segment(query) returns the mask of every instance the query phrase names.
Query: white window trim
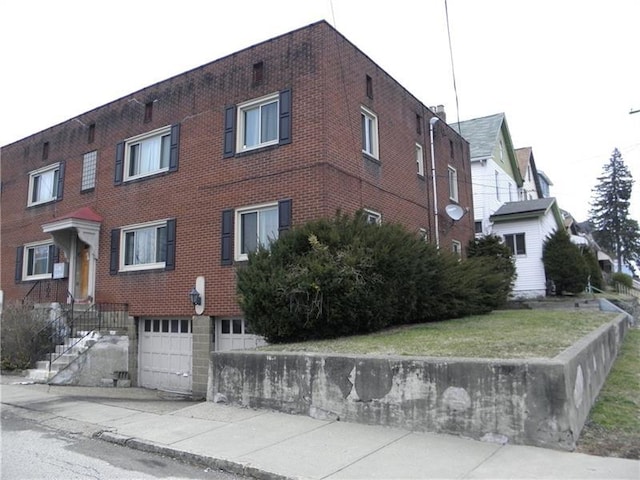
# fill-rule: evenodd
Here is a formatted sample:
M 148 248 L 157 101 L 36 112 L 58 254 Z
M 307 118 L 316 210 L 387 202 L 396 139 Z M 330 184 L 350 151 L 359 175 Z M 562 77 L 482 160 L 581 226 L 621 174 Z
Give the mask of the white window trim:
M 458 179 L 457 170 L 449 164 L 448 168 L 449 186 L 449 198 L 457 203 L 459 200 L 459 196 Z M 452 174 L 454 181 L 452 183 Z
M 33 206 L 48 203 L 57 200 L 57 185 L 53 185 L 52 197 L 48 199 L 34 202 L 32 200 L 33 196 L 34 182 L 34 178 L 50 171 L 58 170 L 58 176 L 59 174 L 60 162 L 35 170 L 29 172 L 29 178 L 28 199 L 27 206 Z
M 416 156 L 417 170 L 417 174 L 421 176 L 424 176 L 425 172 L 424 155 L 424 150 L 421 144 L 417 143 L 415 144 L 416 148 Z
M 161 220 L 152 222 L 137 224 L 121 227 L 120 232 L 119 266 L 119 271 L 121 272 L 157 269 L 164 269 L 166 265 L 166 262 L 159 262 L 131 265 L 125 265 L 126 249 L 126 233 L 147 228 L 167 226 L 168 219 Z
M 241 245 L 242 239 L 241 230 L 242 226 L 241 217 L 244 214 L 258 211 L 268 209 L 278 208 L 278 202 L 271 202 L 240 208 L 235 210 L 234 243 L 234 255 L 236 261 L 244 261 L 248 260 L 248 254 L 241 253 Z
M 514 257 L 518 257 L 522 258 L 527 256 L 526 232 L 517 232 L 515 233 L 509 233 L 503 234 L 503 240 L 506 245 L 510 247 L 507 242 L 507 236 L 513 236 L 513 246 L 512 253 Z M 522 234 L 524 242 L 524 253 L 517 253 L 517 236 Z
M 236 149 L 237 152 L 243 152 L 257 149 L 272 145 L 278 144 L 280 135 L 279 126 L 280 110 L 279 91 L 265 96 L 242 103 L 237 106 L 237 126 Z M 258 107 L 264 104 L 272 103 L 273 101 L 277 101 L 276 126 L 276 139 L 266 142 L 258 143 L 257 145 L 248 147 L 244 144 L 245 129 L 244 114 L 243 116 L 244 111 Z
M 462 244 L 460 241 L 456 240 L 452 240 L 452 249 L 453 253 L 461 257 L 462 255 Z
M 373 131 L 370 133 L 372 141 L 372 152 L 362 149 L 363 153 L 372 157 L 379 160 L 379 137 L 378 118 L 376 114 L 372 111 L 361 105 L 361 114 L 372 119 L 372 127 Z
M 28 253 L 29 249 L 36 247 L 43 246 L 47 246 L 47 248 L 54 244 L 52 241 L 41 241 L 39 242 L 34 242 L 26 244 L 23 247 L 22 277 L 23 281 L 50 279 L 52 278 L 52 272 L 44 274 L 28 275 Z M 48 259 L 48 264 L 51 264 L 51 259 Z
M 364 209 L 365 214 L 367 223 L 371 224 L 375 223 L 376 225 L 380 225 L 382 222 L 382 214 L 379 212 L 372 210 L 368 209 Z M 370 219 L 375 219 L 375 222 L 371 222 Z
M 123 171 L 123 182 L 131 181 L 165 172 L 169 169 L 168 165 L 165 167 L 135 175 L 129 175 L 130 165 L 130 155 L 131 145 L 154 137 L 167 135 L 171 135 L 171 124 L 145 133 L 125 140 L 125 149 Z

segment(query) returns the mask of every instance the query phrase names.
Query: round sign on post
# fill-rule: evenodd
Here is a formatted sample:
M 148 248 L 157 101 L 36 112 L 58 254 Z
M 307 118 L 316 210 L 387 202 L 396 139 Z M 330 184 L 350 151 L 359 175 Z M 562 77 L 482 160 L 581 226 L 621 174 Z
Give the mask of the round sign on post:
M 205 306 L 205 280 L 204 276 L 198 276 L 196 279 L 195 289 L 199 292 L 201 300 L 199 304 L 195 305 L 195 313 L 200 316 L 204 312 Z

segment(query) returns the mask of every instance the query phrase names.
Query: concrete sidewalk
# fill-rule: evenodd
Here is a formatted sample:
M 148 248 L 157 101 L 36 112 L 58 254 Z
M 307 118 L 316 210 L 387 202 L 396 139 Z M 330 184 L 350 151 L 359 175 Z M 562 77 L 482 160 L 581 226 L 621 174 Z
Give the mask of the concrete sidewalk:
M 602 457 L 523 446 L 490 444 L 447 435 L 412 432 L 391 428 L 321 420 L 263 410 L 255 410 L 205 402 L 193 402 L 155 391 L 136 388 L 117 389 L 20 384 L 21 377 L 2 377 L 1 405 L 51 428 L 88 435 L 142 450 L 155 452 L 258 478 L 351 479 L 369 478 L 390 479 L 449 478 L 472 479 L 524 478 L 536 479 L 640 479 L 640 461 Z

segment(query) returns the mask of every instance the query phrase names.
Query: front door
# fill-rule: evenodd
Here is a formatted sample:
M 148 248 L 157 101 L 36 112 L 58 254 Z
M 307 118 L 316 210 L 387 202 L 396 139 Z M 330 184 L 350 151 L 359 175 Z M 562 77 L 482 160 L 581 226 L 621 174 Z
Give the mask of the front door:
M 90 246 L 78 239 L 76 251 L 75 274 L 75 299 L 82 301 L 87 300 L 89 295 L 89 284 L 90 262 Z

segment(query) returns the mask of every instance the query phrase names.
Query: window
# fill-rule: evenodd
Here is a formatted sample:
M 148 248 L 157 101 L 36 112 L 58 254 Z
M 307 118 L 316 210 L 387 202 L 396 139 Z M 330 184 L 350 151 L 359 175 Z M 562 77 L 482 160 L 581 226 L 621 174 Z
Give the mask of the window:
M 266 97 L 238 106 L 239 126 L 239 140 L 238 151 L 244 151 L 278 143 L 279 98 L 277 94 Z
M 458 183 L 457 172 L 455 168 L 449 166 L 448 169 L 449 191 L 449 198 L 454 201 L 458 202 Z
M 25 245 L 23 252 L 22 265 L 23 265 L 22 280 L 34 280 L 51 278 L 53 269 L 53 263 L 55 252 L 55 247 L 51 242 L 44 243 Z
M 89 144 L 93 143 L 95 139 L 95 133 L 96 125 L 97 124 L 93 123 L 89 125 L 88 130 L 88 136 L 87 140 Z
M 42 156 L 42 160 L 47 160 L 49 155 L 49 142 L 44 142 L 43 145 Z
M 423 122 L 422 118 L 423 117 L 418 114 L 416 114 L 416 132 L 418 135 L 422 135 L 422 122 Z
M 131 271 L 162 268 L 166 270 L 174 268 L 175 244 L 175 220 L 166 220 L 150 223 L 130 226 L 112 231 L 111 258 L 111 273 L 115 274 L 119 271 Z
M 220 229 L 221 239 L 221 254 L 220 259 L 222 265 L 232 265 L 234 260 L 239 261 L 246 261 L 249 253 L 256 250 L 260 246 L 268 249 L 271 242 L 290 229 L 292 225 L 292 199 L 284 199 L 277 202 L 236 209 L 227 209 L 222 211 L 222 220 Z
M 366 154 L 374 158 L 378 159 L 378 124 L 376 115 L 362 106 L 361 111 L 362 144 L 362 151 Z
M 526 255 L 525 237 L 525 233 L 518 233 L 516 234 L 508 234 L 504 235 L 505 244 L 509 247 L 513 255 Z
M 482 234 L 483 232 L 482 221 L 475 221 L 474 224 L 475 234 Z
M 417 167 L 417 174 L 421 176 L 424 176 L 424 159 L 423 148 L 420 144 L 416 143 L 415 147 L 415 151 Z
M 373 99 L 373 89 L 372 78 L 368 75 L 366 75 L 366 94 L 368 98 Z
M 171 125 L 129 139 L 123 142 L 118 143 L 116 150 L 115 173 L 114 181 L 115 185 L 119 185 L 123 182 L 134 180 L 164 172 L 170 172 L 177 171 L 178 167 L 179 142 L 180 134 L 180 124 Z
M 501 200 L 500 196 L 499 177 L 499 173 L 500 172 L 496 171 L 494 173 L 495 191 L 497 200 L 499 201 Z
M 460 241 L 454 240 L 452 242 L 452 249 L 453 253 L 460 257 L 462 256 L 462 246 Z
M 169 126 L 161 129 L 130 139 L 125 142 L 125 148 L 126 152 L 124 162 L 125 181 L 130 180 L 166 171 L 169 169 L 169 164 L 171 145 L 171 130 Z
M 502 163 L 504 160 L 504 145 L 502 140 L 500 140 L 499 145 L 499 158 Z
M 261 248 L 267 248 L 273 240 L 277 239 L 279 231 L 278 204 L 270 204 L 256 207 L 252 207 L 236 211 L 236 260 L 246 260 L 249 253 Z
M 143 266 L 145 268 L 164 267 L 166 251 L 166 224 L 154 226 L 142 227 L 130 230 L 123 230 L 122 235 L 122 239 L 124 247 L 123 252 L 122 265 L 123 269 Z
M 364 216 L 366 223 L 379 225 L 381 222 L 382 218 L 380 213 L 372 210 L 369 210 L 365 209 L 364 212 Z
M 29 197 L 28 206 L 40 204 L 55 200 L 61 197 L 63 179 L 61 174 L 62 164 L 55 164 L 30 172 L 29 177 Z
M 89 190 L 95 188 L 96 175 L 97 165 L 97 151 L 91 151 L 93 152 L 86 153 L 83 158 L 82 176 L 81 185 L 81 191 Z

